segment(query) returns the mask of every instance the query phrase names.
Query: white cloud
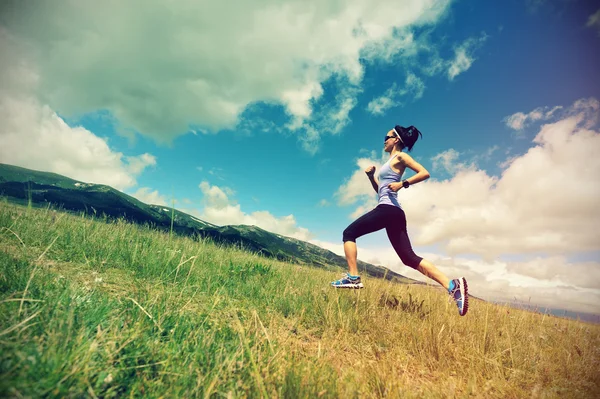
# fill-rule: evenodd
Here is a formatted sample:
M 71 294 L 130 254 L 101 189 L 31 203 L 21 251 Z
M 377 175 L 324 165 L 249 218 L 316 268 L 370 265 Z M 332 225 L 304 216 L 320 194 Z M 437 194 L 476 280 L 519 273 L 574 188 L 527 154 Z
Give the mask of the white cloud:
M 387 89 L 383 95 L 379 97 L 375 98 L 368 103 L 367 109 L 371 114 L 376 115 L 382 115 L 389 109 L 400 105 L 399 98 L 398 88 L 396 83 L 393 83 L 391 87 Z
M 597 30 L 599 37 L 600 35 L 600 9 L 598 9 L 594 14 L 590 15 L 586 24 L 586 27 L 594 28 Z
M 378 173 L 382 163 L 379 161 L 367 158 L 361 158 L 356 161 L 359 168 L 343 185 L 339 187 L 334 196 L 337 200 L 337 203 L 342 206 L 350 205 L 358 201 L 364 202 L 368 202 L 372 204 L 376 203 L 375 199 L 376 194 L 364 171 L 368 166 L 376 166 L 376 173 Z
M 279 218 L 266 211 L 258 211 L 248 214 L 242 211 L 241 206 L 230 198 L 235 195 L 235 191 L 228 187 L 212 185 L 206 181 L 202 181 L 198 186 L 203 194 L 202 209 L 185 207 L 180 210 L 210 223 L 221 226 L 228 225 L 252 225 L 257 226 L 267 231 L 309 242 L 313 235 L 305 228 L 299 227 L 293 215 L 287 215 Z M 150 188 L 142 187 L 131 195 L 143 202 L 150 204 L 172 206 L 165 196 Z M 188 199 L 183 199 L 183 203 L 189 206 L 193 203 Z
M 443 71 L 448 62 L 443 59 L 440 54 L 441 47 L 439 38 L 433 38 L 432 34 L 435 30 L 434 26 L 421 30 L 418 35 L 406 30 L 396 31 L 395 42 L 380 42 L 380 46 L 373 52 L 379 56 L 366 57 L 373 63 L 382 59 L 388 63 L 393 63 L 399 66 L 404 70 L 418 71 L 427 76 L 435 76 Z
M 505 119 L 506 125 L 511 128 L 516 130 L 520 130 L 524 128 L 525 122 L 529 119 L 534 120 L 536 119 L 534 119 L 537 114 L 533 114 L 530 119 L 529 116 L 521 112 L 518 112 L 506 118 Z
M 168 204 L 166 197 L 160 194 L 157 190 L 153 190 L 147 187 L 141 187 L 135 192 L 131 195 L 144 203 L 154 205 L 169 206 L 172 204 Z
M 455 48 L 455 55 L 453 60 L 449 64 L 447 72 L 449 80 L 453 80 L 455 77 L 469 69 L 475 60 L 473 53 L 487 40 L 487 36 L 484 32 L 481 37 L 468 39 L 460 45 Z
M 470 168 L 474 168 L 474 164 L 467 164 L 458 160 L 461 154 L 457 151 L 453 149 L 448 150 L 438 154 L 431 159 L 433 168 L 434 171 L 439 170 L 444 170 L 451 174 L 455 174 L 459 171 L 463 171 Z
M 371 210 L 373 209 L 376 204 L 376 200 L 371 200 L 355 209 L 353 213 L 349 217 L 354 220 L 365 214 Z
M 540 107 L 526 114 L 522 112 L 518 112 L 505 118 L 504 121 L 507 126 L 515 130 L 521 130 L 532 123 L 541 120 L 547 120 L 551 118 L 557 111 L 563 108 L 562 106 L 557 106 L 550 109 L 550 107 Z
M 142 172 L 149 166 L 156 166 L 156 158 L 150 154 L 146 153 L 139 156 L 134 157 L 130 156 L 125 157 L 127 163 L 127 167 L 131 174 L 138 175 Z
M 199 186 L 204 196 L 205 205 L 209 208 L 221 209 L 228 206 L 230 202 L 228 197 L 225 191 L 231 192 L 231 189 L 225 187 L 222 189 L 217 186 L 211 186 L 207 181 L 203 181 Z
M 600 289 L 600 262 L 569 263 L 563 256 L 548 257 L 544 258 L 539 256 L 531 260 L 523 262 L 512 262 L 507 265 L 507 271 L 518 275 L 530 277 L 539 280 L 548 280 L 560 284 L 583 288 Z
M 394 60 L 399 54 L 404 57 L 411 57 L 417 54 L 420 44 L 411 31 L 406 29 L 395 29 L 389 37 L 383 40 L 369 43 L 362 49 L 361 53 L 367 60 L 374 61 L 381 61 L 389 63 L 394 61 Z
M 500 177 L 491 176 L 476 167 L 457 168 L 452 179 L 439 181 L 431 180 L 399 193 L 400 200 L 410 219 L 410 226 L 415 229 L 413 240 L 418 245 L 442 243 L 450 254 L 473 253 L 491 259 L 500 254 L 544 252 L 550 254 L 561 254 L 600 249 L 600 211 L 597 205 L 600 201 L 600 159 L 596 155 L 600 150 L 600 132 L 591 129 L 591 124 L 597 122 L 599 103 L 596 99 L 579 100 L 566 111 L 564 119 L 542 127 L 528 152 L 507 162 Z M 359 168 L 336 193 L 340 205 L 357 204 L 363 207 L 374 202 L 371 197 L 374 193 L 363 171 L 366 166 L 376 161 L 361 158 L 358 162 Z M 455 160 L 458 155 L 447 151 L 437 158 L 438 163 Z
M 302 121 L 309 118 L 312 113 L 312 109 L 309 103 L 311 99 L 317 100 L 323 93 L 322 85 L 318 82 L 313 81 L 308 83 L 302 87 L 284 91 L 281 95 L 282 101 L 286 106 L 289 113 L 294 116 L 297 120 Z
M 366 157 L 371 159 L 375 159 L 379 156 L 378 155 L 377 151 L 373 150 L 369 150 L 364 148 L 362 148 L 359 150 L 359 154 L 362 155 L 366 156 Z M 380 151 L 380 153 L 385 153 L 382 151 Z
M 425 88 L 424 82 L 414 74 L 409 73 L 405 82 L 405 91 L 401 94 L 405 95 L 410 93 L 414 99 L 418 99 L 422 97 L 424 92 Z
M 363 61 L 388 58 L 412 44 L 411 27 L 435 24 L 446 12 L 451 0 L 381 0 L 374 4 L 369 0 L 352 0 L 345 2 L 314 0 L 266 0 L 258 2 L 182 0 L 170 3 L 167 9 L 160 0 L 99 3 L 91 0 L 74 3 L 68 0 L 57 0 L 32 6 L 17 3 L 0 17 L 0 23 L 21 41 L 20 55 L 32 64 L 40 77 L 37 89 L 42 103 L 69 117 L 101 109 L 109 110 L 116 118 L 122 131 L 135 130 L 160 140 L 169 140 L 180 134 L 233 127 L 238 123 L 241 112 L 250 104 L 260 102 L 283 105 L 292 119 L 290 127 L 304 129 L 306 147 L 314 152 L 319 135 L 330 130 L 337 131 L 316 114 L 314 105 L 323 94 L 323 83 L 335 79 L 342 96 L 329 114 L 347 124 L 348 113 L 355 104 L 363 74 Z
M 147 153 L 136 156 L 126 156 L 122 153 L 113 151 L 105 140 L 96 136 L 93 132 L 81 127 L 71 127 L 48 106 L 43 104 L 32 95 L 40 78 L 22 58 L 1 57 L 0 62 L 0 128 L 0 162 L 38 170 L 57 173 L 80 181 L 109 185 L 120 190 L 136 186 L 136 177 L 148 167 L 156 164 L 155 156 Z M 0 54 L 20 54 L 15 39 L 0 27 Z
M 432 59 L 429 63 L 429 64 L 424 67 L 424 71 L 427 75 L 432 76 L 436 75 L 443 71 L 445 68 L 447 64 L 442 58 L 437 55 L 432 55 Z
M 155 158 L 148 153 L 137 156 L 125 156 L 121 153 L 112 151 L 107 142 L 82 127 L 70 127 L 48 107 L 42 105 L 32 98 L 17 98 L 0 95 L 0 162 L 37 170 L 57 173 L 81 181 L 107 185 L 122 190 L 136 185 L 136 177 L 148 166 L 156 164 Z
M 455 58 L 452 62 L 448 70 L 448 75 L 450 80 L 452 80 L 459 74 L 469 69 L 474 59 L 467 55 L 467 51 L 464 47 L 460 47 L 455 50 Z
M 430 260 L 441 270 L 451 278 L 465 276 L 469 284 L 470 293 L 483 299 L 504 302 L 530 303 L 536 306 L 550 307 L 582 312 L 600 313 L 600 282 L 599 278 L 600 262 L 576 263 L 567 262 L 564 258 L 548 257 L 538 257 L 534 259 L 522 262 L 510 262 L 497 260 L 489 261 L 456 257 L 444 257 L 431 254 L 420 254 Z M 415 271 L 406 269 L 405 275 L 412 278 L 417 278 L 422 281 L 428 281 Z M 587 274 L 590 278 L 586 281 L 574 275 L 582 276 Z
M 300 130 L 304 131 L 304 135 L 300 139 L 304 149 L 314 155 L 319 149 L 320 138 L 324 134 L 330 134 L 334 135 L 339 134 L 346 125 L 350 122 L 349 113 L 355 106 L 357 102 L 356 96 L 361 91 L 358 87 L 352 86 L 347 86 L 340 89 L 340 90 L 331 103 L 319 104 L 315 106 L 316 110 L 313 114 L 311 119 L 307 120 L 300 118 L 296 118 L 287 127 L 293 130 Z M 344 86 L 340 82 L 339 86 Z
M 425 88 L 424 82 L 413 73 L 409 73 L 406 78 L 404 88 L 399 88 L 397 83 L 393 83 L 391 87 L 387 89 L 383 95 L 374 99 L 368 104 L 366 109 L 373 115 L 383 115 L 388 109 L 402 105 L 400 99 L 404 96 L 410 95 L 413 100 L 421 98 L 423 95 Z
M 210 185 L 207 181 L 203 181 L 199 186 L 204 196 L 203 202 L 204 206 L 201 211 L 195 210 L 184 210 L 206 221 L 218 225 L 254 225 L 270 232 L 306 241 L 308 241 L 313 235 L 305 228 L 299 227 L 293 215 L 288 215 L 278 218 L 267 211 L 257 211 L 249 214 L 245 213 L 241 210 L 241 206 L 229 198 L 235 192 L 229 188 Z

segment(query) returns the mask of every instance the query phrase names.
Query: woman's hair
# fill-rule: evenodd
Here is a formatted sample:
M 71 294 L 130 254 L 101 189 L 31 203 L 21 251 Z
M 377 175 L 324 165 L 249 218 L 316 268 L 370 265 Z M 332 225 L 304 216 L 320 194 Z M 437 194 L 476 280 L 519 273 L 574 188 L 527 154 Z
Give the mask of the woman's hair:
M 422 137 L 421 132 L 415 127 L 411 125 L 407 128 L 403 127 L 399 125 L 395 125 L 394 129 L 400 140 L 401 144 L 401 149 L 406 147 L 409 152 L 411 151 L 414 145 L 420 136 Z

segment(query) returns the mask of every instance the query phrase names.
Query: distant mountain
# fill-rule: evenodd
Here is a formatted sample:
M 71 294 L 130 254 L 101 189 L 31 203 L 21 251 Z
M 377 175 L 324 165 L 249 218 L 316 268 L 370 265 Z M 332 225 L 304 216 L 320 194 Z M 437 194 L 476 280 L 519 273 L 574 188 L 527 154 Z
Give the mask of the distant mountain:
M 242 245 L 245 249 L 282 260 L 325 268 L 347 268 L 345 259 L 328 250 L 306 242 L 266 231 L 256 226 L 239 225 L 219 226 L 206 222 L 170 207 L 146 204 L 109 186 L 82 182 L 52 173 L 36 171 L 0 163 L 0 195 L 12 202 L 37 206 L 46 206 L 51 205 L 71 212 L 84 212 L 88 215 L 105 216 L 112 218 L 122 218 L 133 223 L 150 225 L 156 228 L 168 231 L 172 228 L 175 233 L 195 237 L 208 237 L 219 243 Z M 359 261 L 359 270 L 364 271 L 371 276 L 414 283 L 418 282 L 383 267 Z

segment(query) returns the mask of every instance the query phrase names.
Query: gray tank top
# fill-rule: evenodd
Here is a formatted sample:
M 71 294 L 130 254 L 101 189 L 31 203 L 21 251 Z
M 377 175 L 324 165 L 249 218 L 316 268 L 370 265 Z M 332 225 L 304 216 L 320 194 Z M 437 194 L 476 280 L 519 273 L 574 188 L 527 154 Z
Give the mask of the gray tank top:
M 397 198 L 397 193 L 387 187 L 391 183 L 400 182 L 401 178 L 401 174 L 398 173 L 393 170 L 390 165 L 391 161 L 399 154 L 397 154 L 390 158 L 381 168 L 379 174 L 378 204 L 385 204 L 392 205 L 402 208 Z

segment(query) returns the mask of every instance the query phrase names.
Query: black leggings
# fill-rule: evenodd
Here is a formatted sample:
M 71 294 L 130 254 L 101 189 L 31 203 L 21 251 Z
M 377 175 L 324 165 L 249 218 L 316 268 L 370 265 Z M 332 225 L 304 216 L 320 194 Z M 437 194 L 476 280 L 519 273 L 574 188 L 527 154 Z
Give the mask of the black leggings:
M 345 229 L 343 233 L 343 242 L 350 241 L 355 242 L 356 238 L 385 228 L 389 239 L 394 249 L 404 264 L 412 268 L 416 269 L 423 258 L 416 255 L 413 250 L 407 233 L 405 212 L 400 208 L 392 205 L 381 204 L 371 211 L 365 214 L 356 220 Z

